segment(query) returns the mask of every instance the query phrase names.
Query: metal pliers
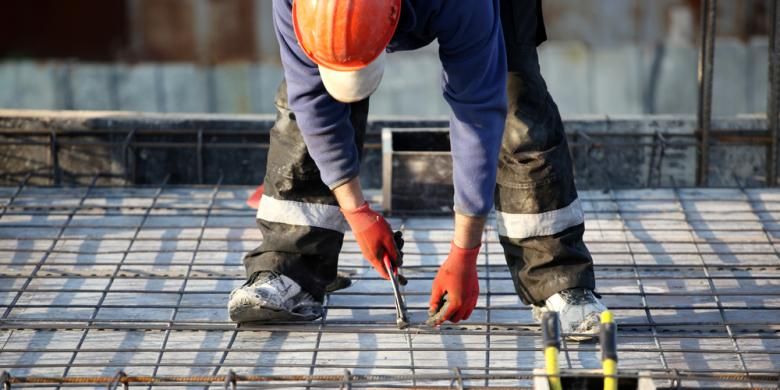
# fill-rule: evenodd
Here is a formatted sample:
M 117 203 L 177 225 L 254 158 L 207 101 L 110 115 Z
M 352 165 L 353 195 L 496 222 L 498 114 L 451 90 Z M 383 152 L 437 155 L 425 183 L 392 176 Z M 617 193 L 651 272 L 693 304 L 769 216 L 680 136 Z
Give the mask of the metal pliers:
M 392 283 L 393 293 L 395 299 L 396 315 L 396 323 L 399 329 L 403 329 L 408 328 L 409 324 L 407 313 L 407 309 L 402 295 L 401 294 L 399 286 L 399 279 L 401 284 L 405 285 L 406 280 L 403 276 L 398 274 L 398 270 L 394 268 L 389 257 L 386 253 L 383 258 L 384 265 Z

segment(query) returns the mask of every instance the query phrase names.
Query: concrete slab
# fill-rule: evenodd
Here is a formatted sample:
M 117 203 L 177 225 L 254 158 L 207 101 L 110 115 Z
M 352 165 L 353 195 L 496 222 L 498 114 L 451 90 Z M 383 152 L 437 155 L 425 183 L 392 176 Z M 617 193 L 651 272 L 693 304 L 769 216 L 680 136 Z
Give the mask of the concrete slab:
M 488 381 L 488 385 L 522 386 L 521 375 L 543 365 L 539 331 L 530 309 L 518 299 L 495 230 L 488 229 L 478 262 L 481 296 L 470 320 L 433 329 L 420 325 L 425 321 L 431 281 L 448 251 L 452 232 L 451 217 L 392 218 L 393 226 L 405 225 L 407 242 L 404 274 L 411 280 L 403 289 L 413 326 L 409 331 L 397 331 L 391 289 L 363 259 L 351 233 L 346 235 L 339 267 L 352 273 L 353 286 L 328 295 L 326 319 L 310 323 L 244 324 L 238 327 L 228 320 L 225 310 L 229 292 L 244 283 L 242 256 L 262 239 L 253 227 L 254 211 L 247 208 L 217 210 L 201 228 L 213 190 L 181 187 L 166 190 L 151 211 L 153 191 L 112 189 L 92 194 L 89 214 L 78 213 L 69 222 L 63 208 L 45 205 L 69 198 L 53 191 L 26 190 L 20 204 L 0 221 L 0 313 L 10 309 L 0 325 L 0 364 L 14 376 L 62 376 L 67 368 L 70 376 L 112 376 L 119 368 L 131 375 L 224 375 L 231 369 L 241 375 L 287 375 L 287 384 L 304 386 L 308 373 L 330 384 L 348 369 L 351 375 L 391 377 L 393 384 L 448 386 L 456 366 L 465 377 L 476 374 L 510 375 Z M 780 196 L 775 189 L 665 189 L 582 193 L 589 219 L 586 241 L 594 259 L 598 290 L 620 323 L 620 364 L 623 369 L 657 370 L 665 368 L 699 371 L 778 371 L 777 309 L 780 305 L 777 263 L 778 210 Z M 600 352 L 594 343 L 566 343 L 559 356 L 562 367 L 599 368 Z M 249 190 L 218 192 L 222 200 L 240 202 Z M 466 379 L 465 384 L 484 386 L 485 379 Z M 158 213 L 176 205 L 185 205 L 172 214 Z M 132 236 L 143 220 L 139 237 Z M 63 236 L 57 237 L 60 228 L 66 224 Z M 75 188 L 70 195 L 84 194 Z

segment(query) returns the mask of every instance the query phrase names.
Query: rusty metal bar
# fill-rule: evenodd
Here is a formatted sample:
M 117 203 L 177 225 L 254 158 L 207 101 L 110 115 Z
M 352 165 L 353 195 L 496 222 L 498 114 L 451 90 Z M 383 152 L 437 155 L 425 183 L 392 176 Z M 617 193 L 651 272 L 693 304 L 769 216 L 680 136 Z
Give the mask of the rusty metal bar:
M 490 243 L 488 238 L 489 236 L 489 232 L 487 226 L 483 229 L 482 246 L 484 249 L 484 254 L 480 254 L 480 256 L 484 256 L 484 265 L 486 281 L 486 288 L 488 292 L 491 292 L 490 257 L 489 247 Z M 491 345 L 491 327 L 486 328 L 485 353 L 485 374 L 490 375 L 491 357 L 490 353 Z M 485 294 L 486 305 L 485 309 L 486 313 L 486 322 L 491 324 L 491 298 L 492 294 Z M 489 386 L 489 379 L 486 378 L 484 383 L 485 387 Z M 455 373 L 460 377 L 460 372 Z M 462 382 L 460 384 L 462 388 Z
M 192 376 L 141 376 L 127 375 L 118 377 L 119 383 L 138 384 L 170 384 L 174 383 L 205 384 L 223 383 L 234 380 L 240 383 L 262 382 L 283 385 L 279 382 L 299 382 L 296 386 L 301 386 L 300 382 L 306 382 L 314 385 L 313 381 L 328 383 L 332 386 L 342 384 L 345 378 L 344 374 L 326 375 L 236 375 Z M 349 377 L 352 384 L 377 382 L 384 383 L 396 383 L 402 381 L 415 379 L 420 380 L 459 380 L 463 381 L 485 379 L 497 380 L 506 379 L 532 379 L 536 376 L 546 376 L 546 374 L 536 374 L 528 370 L 519 370 L 513 373 L 489 374 L 465 373 L 471 369 L 458 368 L 458 374 L 426 374 L 410 375 L 406 374 L 382 375 L 365 375 L 353 374 Z M 693 372 L 682 370 L 656 370 L 648 372 L 650 378 L 659 379 L 714 380 L 732 382 L 743 382 L 749 379 L 765 383 L 772 383 L 777 381 L 779 377 L 776 373 L 769 372 L 746 375 L 744 373 L 725 370 L 712 372 Z M 25 376 L 13 376 L 9 374 L 7 379 L 10 384 L 110 384 L 117 381 L 117 376 L 63 377 Z M 617 378 L 635 378 L 635 375 L 618 374 Z M 582 377 L 591 375 L 597 378 L 596 374 L 580 373 L 576 375 Z M 564 371 L 560 373 L 561 377 L 573 376 Z M 451 388 L 437 386 L 431 388 Z
M 780 43 L 778 37 L 780 33 L 780 9 L 779 0 L 770 0 L 770 9 L 769 16 L 770 20 L 769 69 L 769 85 L 767 109 L 767 116 L 769 132 L 770 144 L 768 151 L 767 166 L 767 185 L 774 186 L 778 185 L 778 139 L 780 136 Z
M 134 159 L 133 160 L 133 166 L 131 169 L 131 162 L 130 162 L 132 150 L 131 144 L 134 138 L 136 132 L 133 128 L 127 135 L 122 146 L 122 159 L 124 166 L 125 184 L 132 184 L 135 178 L 135 174 Z
M 56 186 L 61 184 L 61 175 L 59 163 L 58 152 L 57 134 L 53 129 L 50 133 L 49 142 L 50 154 L 53 184 Z
M 200 128 L 197 133 L 196 156 L 197 176 L 198 184 L 204 184 L 204 162 L 203 151 L 204 147 L 203 142 L 203 132 Z
M 26 352 L 73 353 L 77 352 L 84 353 L 109 352 L 124 353 L 130 352 L 169 353 L 223 352 L 246 353 L 302 353 L 313 352 L 344 353 L 357 351 L 355 347 L 343 348 L 290 348 L 286 349 L 276 348 L 79 348 L 50 348 L 9 349 L 2 352 L 9 352 L 22 353 Z M 505 347 L 425 347 L 413 348 L 403 347 L 381 348 L 374 347 L 360 348 L 360 351 L 371 352 L 407 352 L 411 351 L 428 352 L 528 352 L 536 352 L 540 348 L 532 346 L 511 348 Z M 681 353 L 734 354 L 735 351 L 710 348 L 705 348 L 693 350 L 689 348 L 664 348 L 664 352 Z M 149 367 L 166 366 L 173 367 L 182 366 L 187 367 L 197 363 L 184 362 L 176 363 L 132 363 L 132 367 Z M 600 351 L 596 345 L 584 345 L 568 349 L 569 351 L 587 353 Z M 638 347 L 620 347 L 621 352 L 656 352 L 661 351 Z M 740 353 L 759 355 L 780 355 L 780 351 L 760 351 L 748 350 Z M 41 363 L 38 367 L 63 367 L 69 365 L 62 363 Z M 19 364 L 12 364 L 5 367 L 29 367 L 29 365 Z M 260 363 L 246 364 L 251 367 L 264 367 Z M 289 367 L 310 367 L 305 364 L 293 364 Z M 481 367 L 485 371 L 490 370 L 491 365 L 486 365 Z M 208 363 L 199 363 L 208 367 L 216 365 Z M 428 368 L 436 366 L 421 365 L 420 368 Z M 358 367 L 376 367 L 369 365 L 362 365 Z M 485 336 L 489 336 L 490 332 L 484 332 Z M 87 363 L 81 366 L 92 366 Z M 107 366 L 115 365 L 107 362 Z M 407 366 L 390 366 L 394 367 L 409 367 Z
M 717 0 L 701 0 L 701 14 L 700 49 L 698 67 L 699 91 L 698 112 L 697 119 L 698 127 L 701 132 L 700 137 L 701 146 L 698 152 L 697 185 L 702 186 L 708 186 L 708 177 L 710 150 L 710 139 L 712 123 L 712 103 L 714 68 L 714 59 L 716 24 L 717 8 Z

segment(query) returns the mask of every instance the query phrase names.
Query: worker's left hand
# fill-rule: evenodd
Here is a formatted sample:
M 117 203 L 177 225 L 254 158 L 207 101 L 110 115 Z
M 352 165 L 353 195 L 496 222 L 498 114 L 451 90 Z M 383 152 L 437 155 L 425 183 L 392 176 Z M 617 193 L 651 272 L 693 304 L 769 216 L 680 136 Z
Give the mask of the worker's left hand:
M 479 295 L 479 285 L 476 264 L 480 246 L 472 249 L 465 249 L 458 247 L 453 241 L 448 259 L 441 265 L 433 283 L 429 307 L 430 325 L 438 325 L 448 320 L 455 323 L 469 318 L 477 302 Z M 446 293 L 446 305 L 443 299 Z

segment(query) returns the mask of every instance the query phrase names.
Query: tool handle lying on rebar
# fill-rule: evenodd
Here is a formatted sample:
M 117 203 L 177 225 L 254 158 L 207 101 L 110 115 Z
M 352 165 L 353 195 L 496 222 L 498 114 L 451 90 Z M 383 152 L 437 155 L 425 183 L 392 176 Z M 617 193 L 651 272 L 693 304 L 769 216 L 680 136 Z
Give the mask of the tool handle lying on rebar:
M 395 302 L 396 312 L 396 322 L 399 329 L 405 329 L 409 324 L 407 314 L 406 306 L 400 291 L 398 279 L 399 279 L 398 270 L 394 268 L 388 255 L 386 253 L 383 257 L 383 262 L 390 279 L 392 285 Z
M 617 390 L 618 386 L 617 372 L 617 326 L 610 311 L 605 311 L 601 314 L 600 341 L 602 353 L 602 361 L 604 380 L 604 390 Z
M 548 377 L 549 386 L 551 390 L 562 390 L 562 385 L 560 375 L 560 371 L 558 359 L 561 341 L 558 312 L 547 312 L 543 314 L 542 323 L 542 330 L 546 373 Z

